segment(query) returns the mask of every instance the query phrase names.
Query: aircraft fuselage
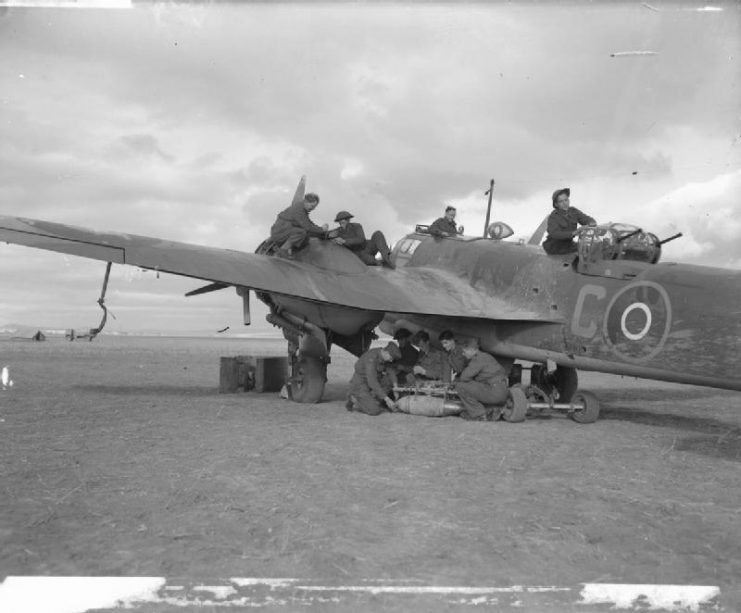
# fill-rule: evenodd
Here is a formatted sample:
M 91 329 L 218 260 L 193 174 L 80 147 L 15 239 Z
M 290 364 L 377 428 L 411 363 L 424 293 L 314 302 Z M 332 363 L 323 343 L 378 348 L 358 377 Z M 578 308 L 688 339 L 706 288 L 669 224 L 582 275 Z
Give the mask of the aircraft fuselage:
M 496 321 L 474 318 L 421 317 L 410 314 L 388 314 L 382 327 L 405 325 L 435 330 L 451 329 L 462 337 L 477 336 L 485 350 L 502 357 L 544 362 L 550 360 L 563 366 L 654 379 L 741 390 L 741 271 L 682 264 L 613 260 L 597 262 L 580 271 L 575 256 L 548 256 L 538 247 L 484 239 L 438 239 L 410 234 L 395 246 L 397 266 L 444 268 L 467 280 L 475 288 L 542 315 L 542 321 Z

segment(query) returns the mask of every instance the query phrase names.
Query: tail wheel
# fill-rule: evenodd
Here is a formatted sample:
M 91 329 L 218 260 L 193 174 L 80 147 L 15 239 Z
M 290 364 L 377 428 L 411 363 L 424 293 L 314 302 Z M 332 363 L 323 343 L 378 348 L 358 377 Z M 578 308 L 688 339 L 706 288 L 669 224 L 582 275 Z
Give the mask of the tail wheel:
M 326 381 L 326 364 L 321 360 L 315 357 L 307 357 L 300 358 L 295 364 L 293 370 L 293 375 L 290 381 L 290 391 L 291 397 L 294 401 L 302 403 L 316 403 L 320 401 L 323 393 Z
M 528 408 L 528 401 L 524 391 L 519 387 L 511 387 L 508 392 L 508 396 L 502 411 L 502 417 L 506 422 L 515 423 L 524 421 L 526 417 Z
M 578 390 L 573 396 L 571 401 L 572 411 L 569 415 L 575 421 L 582 424 L 593 423 L 598 419 L 600 408 L 599 402 L 596 396 L 590 392 Z

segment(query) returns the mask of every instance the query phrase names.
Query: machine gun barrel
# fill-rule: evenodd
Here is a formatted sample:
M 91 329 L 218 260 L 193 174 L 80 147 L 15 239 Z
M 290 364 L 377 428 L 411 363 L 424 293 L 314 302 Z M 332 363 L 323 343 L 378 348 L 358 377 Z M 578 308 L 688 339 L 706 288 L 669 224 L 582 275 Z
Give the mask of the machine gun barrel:
M 642 228 L 637 228 L 637 229 L 624 235 L 619 237 L 616 242 L 620 243 L 621 242 L 638 234 L 642 232 Z
M 679 232 L 674 235 L 671 236 L 658 242 L 659 247 L 660 246 L 668 242 L 683 236 L 683 233 Z

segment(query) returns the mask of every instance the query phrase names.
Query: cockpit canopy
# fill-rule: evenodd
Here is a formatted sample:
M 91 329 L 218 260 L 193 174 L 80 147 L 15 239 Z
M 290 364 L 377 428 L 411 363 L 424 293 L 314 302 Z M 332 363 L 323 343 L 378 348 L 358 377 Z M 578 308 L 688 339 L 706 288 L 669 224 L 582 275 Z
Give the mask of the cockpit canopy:
M 652 233 L 645 232 L 639 227 L 622 223 L 609 223 L 595 226 L 583 226 L 577 231 L 578 253 L 580 261 L 584 263 L 595 263 L 599 261 L 622 260 L 645 262 L 653 264 L 659 261 L 661 254 L 661 243 L 657 236 Z

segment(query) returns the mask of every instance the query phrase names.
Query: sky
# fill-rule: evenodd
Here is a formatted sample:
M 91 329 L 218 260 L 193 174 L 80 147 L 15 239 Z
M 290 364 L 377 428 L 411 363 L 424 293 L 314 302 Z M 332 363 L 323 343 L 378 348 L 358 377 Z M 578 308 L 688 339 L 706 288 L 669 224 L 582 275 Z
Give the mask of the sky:
M 602 222 L 617 221 L 639 225 L 663 238 L 680 231 L 685 236 L 665 245 L 663 260 L 741 269 L 741 4 L 644 2 L 292 3 L 135 3 L 128 8 L 26 8 L 0 3 L 0 215 L 19 216 L 252 252 L 267 235 L 277 213 L 288 205 L 301 175 L 322 200 L 312 220 L 332 224 L 337 210 L 350 210 L 369 233 L 380 228 L 393 244 L 419 223 L 431 223 L 449 203 L 458 207 L 458 220 L 472 236 L 483 232 L 489 181 L 495 179 L 491 219 L 508 222 L 517 237 L 528 237 L 551 210 L 551 192 L 570 186 L 572 204 Z M 15 323 L 48 328 L 94 328 L 101 313 L 97 304 L 106 263 L 2 244 L 0 248 L 0 325 Z M 106 330 L 216 331 L 227 326 L 236 333 L 269 328 L 257 307 L 249 330 L 242 325 L 241 300 L 232 289 L 189 298 L 182 295 L 202 282 L 114 265 L 105 301 L 113 313 Z

